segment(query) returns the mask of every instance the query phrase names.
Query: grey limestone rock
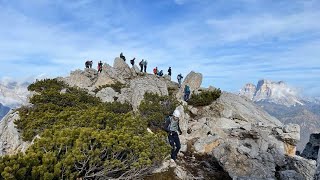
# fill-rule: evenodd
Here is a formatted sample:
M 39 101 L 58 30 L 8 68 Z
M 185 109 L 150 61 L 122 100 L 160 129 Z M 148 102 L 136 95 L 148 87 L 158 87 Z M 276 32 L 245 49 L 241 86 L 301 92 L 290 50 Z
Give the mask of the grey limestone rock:
M 22 140 L 18 131 L 15 127 L 14 122 L 16 120 L 20 118 L 18 112 L 15 112 L 11 111 L 6 115 L 0 123 L 0 156 L 6 155 L 10 155 L 15 154 L 21 151 L 23 152 L 29 147 L 30 143 L 31 142 L 26 142 Z

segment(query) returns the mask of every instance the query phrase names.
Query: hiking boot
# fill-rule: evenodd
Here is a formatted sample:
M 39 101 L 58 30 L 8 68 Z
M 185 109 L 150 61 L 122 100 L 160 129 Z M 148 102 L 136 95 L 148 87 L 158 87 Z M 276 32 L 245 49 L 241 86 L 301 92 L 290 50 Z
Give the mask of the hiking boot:
M 170 160 L 169 167 L 176 167 L 176 163 L 175 160 L 171 159 Z

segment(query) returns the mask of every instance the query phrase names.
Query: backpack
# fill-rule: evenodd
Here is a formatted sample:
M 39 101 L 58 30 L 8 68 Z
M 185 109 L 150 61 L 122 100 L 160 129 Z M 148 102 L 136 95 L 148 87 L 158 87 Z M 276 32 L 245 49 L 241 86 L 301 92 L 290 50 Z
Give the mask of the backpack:
M 143 61 L 140 61 L 139 64 L 141 67 L 143 65 Z
M 185 88 L 185 92 L 190 93 L 190 87 L 187 85 Z
M 169 126 L 170 128 L 171 119 L 169 115 L 167 116 L 166 116 L 163 123 L 163 127 L 165 131 L 170 132 Z

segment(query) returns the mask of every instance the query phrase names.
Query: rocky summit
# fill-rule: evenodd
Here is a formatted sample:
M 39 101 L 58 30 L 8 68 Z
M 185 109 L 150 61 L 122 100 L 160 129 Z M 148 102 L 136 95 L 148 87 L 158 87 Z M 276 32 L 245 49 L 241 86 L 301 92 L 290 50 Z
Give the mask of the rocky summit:
M 316 99 L 310 98 L 301 98 L 295 89 L 290 87 L 283 81 L 275 82 L 268 80 L 260 80 L 257 85 L 249 83 L 244 86 L 240 91 L 240 95 L 249 99 L 261 107 L 271 115 L 279 119 L 281 122 L 286 124 L 291 123 L 299 124 L 301 129 L 301 139 L 297 145 L 297 150 L 302 151 L 308 142 L 310 134 L 315 133 L 319 133 L 320 123 L 320 115 L 319 111 L 320 105 Z
M 242 95 L 254 101 L 265 101 L 287 106 L 299 105 L 303 105 L 303 103 L 301 99 L 297 96 L 298 94 L 296 90 L 292 88 L 291 88 L 284 82 L 283 81 L 275 82 L 268 80 L 260 80 L 256 85 L 249 83 L 244 86 L 240 91 L 240 95 Z
M 68 84 L 85 90 L 90 94 L 99 98 L 104 102 L 128 102 L 132 107 L 134 112 L 139 111 L 139 106 L 143 100 L 146 93 L 151 92 L 163 96 L 171 95 L 172 98 L 176 98 L 180 103 L 176 108 L 181 114 L 180 126 L 182 131 L 180 138 L 181 144 L 181 150 L 178 155 L 178 159 L 173 165 L 168 159 L 164 159 L 145 179 L 248 179 L 305 179 L 309 180 L 313 179 L 316 172 L 316 160 L 308 159 L 296 155 L 296 146 L 300 139 L 300 126 L 296 124 L 284 124 L 274 117 L 270 115 L 250 100 L 228 92 L 223 92 L 219 98 L 208 105 L 202 106 L 192 106 L 182 100 L 183 91 L 178 88 L 178 84 L 172 81 L 167 77 L 159 77 L 152 74 L 140 73 L 136 67 L 130 68 L 123 60 L 116 58 L 113 65 L 104 64 L 101 74 L 90 68 L 72 71 L 68 77 L 59 77 L 58 79 Z M 11 111 L 0 123 L 0 155 L 15 154 L 28 148 L 32 143 L 23 141 L 13 123 L 20 117 L 18 111 Z M 182 85 L 189 85 L 193 95 L 201 94 L 201 92 L 214 91 L 213 87 L 201 88 L 202 78 L 202 73 L 190 72 L 186 77 Z M 267 89 L 274 84 L 263 82 L 257 87 L 250 85 L 245 93 L 250 97 L 259 93 L 259 97 L 272 96 L 272 90 Z M 284 87 L 280 82 L 279 86 Z

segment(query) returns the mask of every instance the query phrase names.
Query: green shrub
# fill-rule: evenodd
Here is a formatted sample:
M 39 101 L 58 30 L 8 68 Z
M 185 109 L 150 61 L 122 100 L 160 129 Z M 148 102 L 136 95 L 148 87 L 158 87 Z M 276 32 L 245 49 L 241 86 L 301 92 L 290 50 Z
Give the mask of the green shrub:
M 178 87 L 168 87 L 167 90 L 168 88 L 168 92 L 169 96 L 171 96 L 178 92 L 179 88 L 178 90 Z
M 56 79 L 44 79 L 42 80 L 38 80 L 34 83 L 28 86 L 28 90 L 31 91 L 35 91 L 40 93 L 41 92 L 50 89 L 52 89 L 56 91 L 59 91 L 68 86 L 63 82 Z
M 221 90 L 220 89 L 216 89 L 212 91 L 203 91 L 198 94 L 192 94 L 191 98 L 189 99 L 188 104 L 194 106 L 205 106 L 209 105 L 214 101 L 219 98 L 221 94 Z
M 170 148 L 164 140 L 162 133 L 151 134 L 147 132 L 148 122 L 143 118 L 133 116 L 131 104 L 126 103 L 122 104 L 118 102 L 110 103 L 103 103 L 98 99 L 79 89 L 69 87 L 54 80 L 44 80 L 30 85 L 30 89 L 36 90 L 39 94 L 30 99 L 34 106 L 28 107 L 22 107 L 18 109 L 20 117 L 15 123 L 18 129 L 22 134 L 22 139 L 30 141 L 38 134 L 41 138 L 36 140 L 28 149 L 25 154 L 21 153 L 15 155 L 0 157 L 0 179 L 74 179 L 78 178 L 87 179 L 112 179 L 121 177 L 126 178 L 140 178 L 147 172 L 162 161 L 169 152 Z M 59 92 L 63 89 L 66 89 L 65 93 Z
M 150 127 L 154 130 L 159 130 L 163 128 L 163 126 L 164 118 L 169 115 L 172 114 L 175 109 L 178 105 L 179 104 L 175 97 L 167 96 L 160 96 L 156 94 L 150 93 L 145 93 L 144 98 L 144 99 L 141 103 L 138 109 L 141 115 L 148 123 L 149 127 Z
M 100 86 L 93 91 L 94 92 L 96 93 L 103 89 L 107 87 L 111 87 L 115 92 L 121 93 L 121 89 L 126 87 L 126 85 L 121 83 L 117 81 L 116 83 L 112 84 L 108 84 Z

